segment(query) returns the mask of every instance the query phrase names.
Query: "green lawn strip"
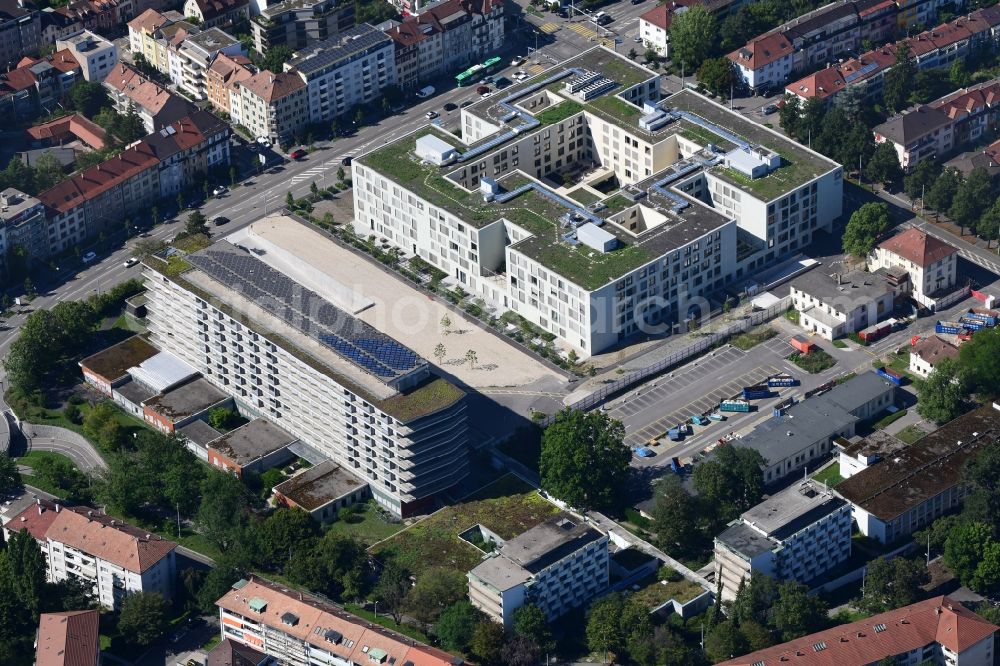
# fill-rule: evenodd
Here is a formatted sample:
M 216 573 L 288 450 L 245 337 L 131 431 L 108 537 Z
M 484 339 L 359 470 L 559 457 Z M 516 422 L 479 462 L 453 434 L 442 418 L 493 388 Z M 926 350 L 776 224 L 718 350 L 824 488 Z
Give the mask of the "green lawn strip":
M 826 352 L 821 349 L 816 349 L 808 354 L 795 353 L 786 358 L 788 360 L 811 374 L 816 374 L 824 371 L 832 367 L 836 364 L 836 360 Z
M 797 310 L 793 309 L 789 309 L 784 315 L 787 320 L 795 324 L 799 324 L 800 320 L 800 314 Z
M 763 342 L 775 337 L 778 333 L 774 328 L 768 325 L 762 325 L 750 330 L 731 339 L 730 344 L 739 349 L 746 351 Z
M 658 607 L 672 599 L 680 603 L 684 603 L 693 599 L 705 591 L 701 586 L 681 577 L 678 581 L 672 580 L 662 581 L 654 579 L 648 580 L 642 589 L 632 592 L 630 596 L 642 606 L 651 610 Z
M 844 480 L 839 472 L 839 463 L 836 462 L 815 473 L 812 477 L 815 481 L 824 483 L 832 487 Z
M 569 192 L 567 196 L 572 199 L 585 206 L 589 205 L 599 200 L 601 198 L 592 192 L 582 187 L 580 187 Z
M 832 343 L 834 347 L 842 349 L 847 348 L 848 346 L 843 340 L 837 339 L 839 340 L 834 340 Z
M 348 603 L 342 605 L 348 612 L 397 632 L 418 641 L 428 644 L 432 644 L 432 640 L 426 635 L 410 625 L 404 624 L 398 624 L 393 621 L 392 617 L 383 613 L 376 615 L 372 612 L 367 610 L 358 604 Z
M 334 522 L 329 526 L 327 531 L 339 535 L 352 537 L 366 546 L 369 546 L 392 536 L 404 528 L 404 524 L 388 522 L 381 516 L 373 503 L 368 503 L 362 512 L 354 515 L 353 519 L 358 522 L 351 522 L 342 519 Z
M 922 429 L 915 425 L 910 425 L 904 426 L 895 436 L 902 441 L 908 444 L 912 444 L 924 437 L 927 433 Z
M 370 549 L 374 556 L 385 559 L 392 559 L 412 574 L 419 576 L 421 572 L 432 566 L 447 567 L 464 573 L 475 566 L 481 559 L 483 553 L 457 535 L 480 523 L 503 539 L 510 539 L 537 525 L 550 516 L 558 512 L 558 508 L 546 501 L 528 486 L 511 475 L 506 475 L 457 504 L 442 509 Z
M 872 426 L 874 430 L 880 430 L 885 428 L 908 413 L 906 409 L 901 409 L 893 413 L 890 413 L 875 422 Z

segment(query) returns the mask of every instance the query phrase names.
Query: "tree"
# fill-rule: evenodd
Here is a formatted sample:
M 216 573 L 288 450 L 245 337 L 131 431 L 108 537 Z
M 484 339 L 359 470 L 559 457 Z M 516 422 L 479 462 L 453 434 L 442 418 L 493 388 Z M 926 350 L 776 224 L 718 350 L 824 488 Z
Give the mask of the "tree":
M 435 625 L 434 632 L 445 649 L 454 652 L 464 652 L 469 647 L 478 625 L 484 618 L 483 614 L 468 601 L 462 600 L 453 604 L 443 611 Z
M 925 197 L 925 204 L 929 207 L 939 212 L 944 212 L 949 211 L 962 179 L 960 173 L 954 168 L 948 167 L 943 170 L 939 176 L 935 179 L 933 184 L 927 191 Z
M 356 125 L 360 127 L 363 123 L 365 118 L 365 113 L 363 107 L 360 105 L 358 105 L 355 110 L 354 121 Z
M 729 97 L 735 82 L 733 64 L 725 55 L 721 57 L 706 59 L 697 70 L 698 80 L 710 91 L 720 96 Z
M 595 601 L 590 608 L 587 620 L 586 635 L 588 648 L 593 652 L 606 654 L 610 653 L 614 654 L 623 650 L 625 646 L 626 634 L 622 629 L 621 620 L 624 601 L 621 593 L 614 593 Z M 610 663 L 606 657 L 605 662 Z
M 293 50 L 287 46 L 283 45 L 277 45 L 268 49 L 264 56 L 259 60 L 258 67 L 262 70 L 267 70 L 273 73 L 281 73 L 285 64 L 294 54 Z
M 8 161 L 7 165 L 0 176 L 0 180 L 8 187 L 14 188 L 27 193 L 37 192 L 34 170 L 23 162 L 20 157 L 14 156 Z
M 344 182 L 345 180 L 346 174 L 343 166 L 339 166 L 336 173 L 336 176 L 339 182 Z
M 141 647 L 145 647 L 150 645 L 162 636 L 167 627 L 167 603 L 161 594 L 157 592 L 138 592 L 126 597 L 122 603 L 121 611 L 118 620 L 118 632 L 130 641 Z
M 485 666 L 498 666 L 501 653 L 504 643 L 505 633 L 502 625 L 497 624 L 490 620 L 482 620 L 477 623 L 468 646 L 469 651 Z
M 468 349 L 465 355 L 465 360 L 469 363 L 470 369 L 474 369 L 478 359 L 477 354 L 475 351 L 476 350 Z
M 209 230 L 206 217 L 202 212 L 196 210 L 189 214 L 185 227 L 185 233 L 192 235 L 202 234 L 209 235 Z
M 241 425 L 245 420 L 235 411 L 226 407 L 218 407 L 209 410 L 208 417 L 208 422 L 214 429 L 225 432 Z
M 678 477 L 670 475 L 661 479 L 654 488 L 655 499 L 652 512 L 653 528 L 657 536 L 657 544 L 667 552 L 682 557 L 689 554 L 700 544 L 699 531 L 697 520 L 699 509 L 697 499 L 686 490 Z
M 995 397 L 1000 395 L 1000 375 L 994 373 L 1000 372 L 1000 337 L 1000 330 L 993 328 L 977 331 L 973 339 L 960 347 L 959 361 L 962 378 L 968 381 L 968 386 L 970 390 L 986 397 Z
M 378 582 L 371 593 L 385 611 L 389 613 L 398 625 L 401 619 L 404 601 L 411 587 L 408 574 L 391 560 L 383 568 Z
M 198 607 L 205 613 L 211 612 L 215 607 L 215 602 L 229 591 L 234 583 L 244 578 L 250 567 L 248 562 L 236 553 L 224 553 L 221 557 L 216 559 L 214 567 L 209 570 L 197 594 Z
M 993 549 L 997 543 L 994 539 L 990 525 L 980 522 L 970 522 L 960 524 L 953 529 L 946 542 L 944 554 L 945 561 L 949 568 L 959 579 L 964 585 L 971 586 L 973 582 L 984 553 Z
M 938 174 L 939 170 L 936 164 L 933 160 L 926 159 L 919 162 L 904 179 L 904 190 L 908 197 L 913 200 L 924 197 L 926 193 L 933 185 Z
M 945 358 L 939 361 L 926 380 L 917 386 L 918 401 L 917 410 L 920 415 L 939 423 L 944 423 L 955 418 L 963 412 L 966 398 L 965 383 L 959 373 L 959 365 L 953 359 Z
M 97 405 L 84 416 L 83 423 L 84 434 L 98 445 L 100 449 L 106 452 L 116 452 L 122 447 L 124 431 L 117 417 L 116 409 L 111 402 L 102 402 Z
M 340 598 L 354 600 L 362 598 L 366 591 L 367 580 L 364 574 L 368 563 L 368 558 L 363 546 L 350 537 L 330 532 L 326 533 L 312 549 L 295 549 L 286 569 L 286 575 L 293 581 L 320 592 L 331 598 Z
M 442 328 L 445 335 L 449 334 L 452 323 L 450 319 L 447 314 L 444 314 L 440 320 L 440 324 Z
M 962 481 L 970 490 L 965 499 L 962 517 L 965 521 L 985 523 L 992 526 L 994 537 L 1000 535 L 1000 450 L 996 447 L 984 447 L 977 455 L 967 460 L 961 474 Z
M 897 47 L 894 64 L 884 78 L 883 97 L 884 104 L 887 110 L 893 113 L 901 111 L 907 106 L 917 71 L 916 64 L 912 56 L 908 42 L 902 40 Z
M 114 132 L 121 142 L 126 145 L 131 143 L 146 135 L 146 131 L 143 121 L 134 104 L 130 103 L 128 108 L 125 114 L 119 117 L 114 127 Z
M 644 61 L 648 64 L 653 64 L 659 62 L 659 53 L 653 48 L 647 48 L 644 53 Z
M 623 443 L 624 429 L 621 423 L 600 412 L 584 412 L 567 408 L 557 414 L 554 422 L 545 429 L 542 437 L 539 469 L 542 487 L 557 497 L 573 506 L 591 509 L 603 509 L 616 506 L 621 500 L 628 475 L 631 453 Z
M 771 631 L 761 624 L 755 621 L 747 621 L 739 625 L 739 629 L 747 643 L 748 650 L 752 652 L 770 647 L 773 643 Z
M 705 637 L 705 653 L 713 663 L 729 660 L 743 654 L 747 653 L 749 649 L 747 641 L 735 623 L 731 621 L 725 621 L 711 628 Z
M 540 648 L 524 636 L 514 636 L 511 640 L 506 640 L 501 648 L 500 655 L 500 662 L 505 666 L 536 666 L 541 658 Z
M 85 116 L 92 119 L 102 108 L 109 105 L 109 101 L 103 86 L 98 82 L 92 82 L 84 80 L 79 80 L 70 88 L 69 97 L 73 107 Z
M 964 60 L 960 58 L 955 60 L 952 65 L 949 72 L 949 80 L 955 88 L 962 88 L 968 85 L 971 80 L 971 76 L 965 66 Z
M 779 125 L 785 133 L 801 141 L 800 127 L 802 120 L 802 107 L 800 97 L 786 93 L 783 99 L 783 104 L 779 110 Z
M 864 259 L 871 253 L 880 235 L 888 228 L 890 220 L 888 206 L 884 203 L 875 203 L 871 202 L 863 205 L 852 214 L 845 228 L 842 239 L 844 252 L 849 254 L 859 259 Z
M 989 246 L 989 241 L 1000 239 L 1000 199 L 997 199 L 985 210 L 976 224 L 975 231 L 979 236 L 987 240 Z
M 446 355 L 446 349 L 442 343 L 438 343 L 434 349 L 433 354 L 437 360 L 439 365 L 441 364 L 443 360 Z
M 709 55 L 716 40 L 716 31 L 715 20 L 711 13 L 702 6 L 696 5 L 682 13 L 678 13 L 673 16 L 669 31 L 669 40 L 671 44 L 672 58 L 676 63 L 684 65 L 688 72 L 694 72 Z
M 984 168 L 976 168 L 960 183 L 948 212 L 949 217 L 954 221 L 959 224 L 963 232 L 965 227 L 974 227 L 989 205 L 992 199 L 991 195 L 992 185 L 990 178 Z
M 909 605 L 919 600 L 922 596 L 921 586 L 929 582 L 930 577 L 925 565 L 921 562 L 901 557 L 890 559 L 880 557 L 868 563 L 865 579 L 864 595 L 856 604 L 859 608 L 873 614 L 882 612 Z
M 870 181 L 885 184 L 895 183 L 903 176 L 896 150 L 890 142 L 886 141 L 875 145 L 875 149 L 868 163 L 865 167 L 865 175 Z
M 741 582 L 731 609 L 730 616 L 741 626 L 747 623 L 753 622 L 764 625 L 769 622 L 770 611 L 778 594 L 777 584 L 773 578 L 762 574 L 755 574 L 747 584 Z
M 17 466 L 16 462 L 5 454 L 0 454 L 0 497 L 11 495 L 22 487 L 22 481 Z
M 522 606 L 515 611 L 513 617 L 513 631 L 515 635 L 523 636 L 529 639 L 537 645 L 544 651 L 554 650 L 555 645 L 546 615 L 536 604 L 529 603 Z
M 715 507 L 720 521 L 728 521 L 735 515 L 757 504 L 763 496 L 763 474 L 762 469 L 764 462 L 759 452 L 749 448 L 733 446 L 724 446 L 717 449 L 715 457 L 696 466 L 693 475 L 693 484 L 701 499 L 706 505 Z
M 778 583 L 778 596 L 771 610 L 772 624 L 774 628 L 781 632 L 783 641 L 788 641 L 816 631 L 823 627 L 827 620 L 827 609 L 825 604 L 820 598 L 808 595 L 808 587 L 800 583 L 789 581 Z
M 309 550 L 314 547 L 319 535 L 319 525 L 308 513 L 300 509 L 282 508 L 278 509 L 259 524 L 254 531 L 255 559 L 258 565 L 269 570 L 282 570 L 287 563 L 293 550 Z
M 293 207 L 295 203 L 295 200 L 291 192 L 292 191 L 287 191 L 285 199 L 286 205 L 289 207 Z
M 45 153 L 36 160 L 34 167 L 34 181 L 36 192 L 41 192 L 49 189 L 62 181 L 66 176 L 65 172 L 62 165 L 56 157 L 51 153 Z
M 655 627 L 652 633 L 648 633 L 644 635 L 636 634 L 630 637 L 627 643 L 627 652 L 632 661 L 642 666 L 688 666 L 693 663 L 697 663 L 691 650 L 680 636 L 666 626 Z
M 431 624 L 448 607 L 464 598 L 468 590 L 468 582 L 464 574 L 453 569 L 444 567 L 434 567 L 421 574 L 413 587 L 409 589 L 406 595 L 404 606 L 408 613 L 424 624 Z
M 234 544 L 233 535 L 246 524 L 248 504 L 243 485 L 237 477 L 226 473 L 214 471 L 207 475 L 201 485 L 202 500 L 196 516 L 196 521 L 204 536 L 224 551 Z

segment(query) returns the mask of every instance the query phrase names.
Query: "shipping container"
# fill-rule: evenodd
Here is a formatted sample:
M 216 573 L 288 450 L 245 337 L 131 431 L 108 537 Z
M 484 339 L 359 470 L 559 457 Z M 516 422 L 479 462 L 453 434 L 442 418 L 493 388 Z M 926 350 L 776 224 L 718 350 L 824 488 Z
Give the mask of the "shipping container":
M 997 325 L 998 314 L 997 311 L 974 308 L 969 310 L 966 316 L 972 318 L 982 321 L 988 326 L 992 327 Z
M 873 342 L 883 337 L 892 331 L 894 321 L 886 321 L 866 328 L 858 332 L 859 338 L 868 343 Z
M 791 346 L 801 353 L 804 354 L 808 354 L 811 350 L 815 348 L 815 344 L 803 335 L 795 335 L 790 340 Z
M 887 368 L 877 368 L 877 374 L 889 380 L 898 386 L 900 386 L 904 383 L 906 376 L 891 369 Z
M 744 400 L 770 398 L 773 394 L 767 384 L 760 385 L 750 386 L 742 388 L 742 396 Z
M 959 323 L 965 328 L 972 331 L 977 331 L 987 327 L 987 324 L 981 320 L 976 319 L 969 317 L 961 317 Z
M 698 415 L 694 415 L 690 417 L 692 422 L 696 425 L 709 425 L 710 421 L 706 418 L 702 416 Z
M 750 412 L 750 405 L 747 401 L 738 399 L 733 399 L 731 400 L 723 400 L 720 404 L 720 411 L 727 412 Z
M 935 332 L 939 334 L 943 333 L 950 334 L 959 334 L 966 328 L 961 324 L 957 322 L 941 321 L 937 321 L 935 327 Z
M 799 381 L 790 375 L 777 375 L 767 379 L 767 386 L 773 388 L 799 386 Z

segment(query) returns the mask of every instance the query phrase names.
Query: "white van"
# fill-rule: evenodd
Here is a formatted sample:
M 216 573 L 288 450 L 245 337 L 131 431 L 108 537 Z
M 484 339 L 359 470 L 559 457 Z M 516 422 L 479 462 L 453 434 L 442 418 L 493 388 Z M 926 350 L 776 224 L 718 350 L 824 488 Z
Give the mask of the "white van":
M 429 97 L 435 93 L 435 88 L 432 86 L 427 86 L 417 91 L 416 96 L 423 99 Z

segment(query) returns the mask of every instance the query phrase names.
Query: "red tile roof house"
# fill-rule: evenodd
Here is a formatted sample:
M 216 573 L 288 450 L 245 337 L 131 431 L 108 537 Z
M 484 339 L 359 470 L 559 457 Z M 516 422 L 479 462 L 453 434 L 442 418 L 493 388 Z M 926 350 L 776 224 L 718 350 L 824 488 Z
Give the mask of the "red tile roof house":
M 92 585 L 94 598 L 104 607 L 115 611 L 127 595 L 141 591 L 158 592 L 168 599 L 172 597 L 176 575 L 175 552 L 177 544 L 132 526 L 85 506 L 67 507 L 40 499 L 37 504 L 29 506 L 4 526 L 5 534 L 25 529 L 40 542 L 48 566 L 47 577 L 53 583 L 73 578 Z
M 855 622 L 845 624 L 723 662 L 717 666 L 865 666 L 896 657 L 899 664 L 944 663 L 959 666 L 992 666 L 994 655 L 994 632 L 1000 629 L 947 596 L 939 596 Z
M 103 85 L 114 105 L 116 111 L 123 114 L 127 113 L 130 105 L 134 106 L 142 119 L 146 132 L 155 132 L 188 116 L 198 108 L 182 97 L 171 92 L 154 81 L 145 77 L 127 64 L 118 63 L 105 79 Z
M 957 266 L 958 253 L 955 248 L 934 236 L 914 227 L 910 227 L 880 243 L 869 261 L 869 270 L 902 268 L 909 274 L 913 298 L 926 307 L 935 309 L 939 300 L 949 303 L 947 299 L 955 292 L 958 283 Z
M 3 113 L 10 113 L 19 118 L 32 116 L 40 112 L 50 112 L 61 102 L 74 83 L 82 78 L 82 69 L 69 50 L 65 49 L 39 59 L 26 57 L 18 63 L 17 68 L 0 75 L 0 107 Z
M 34 147 L 38 148 L 54 146 L 61 146 L 67 143 L 78 140 L 94 150 L 101 150 L 106 146 L 107 134 L 105 130 L 80 114 L 73 114 L 55 120 L 30 127 L 26 131 Z
M 83 610 L 41 614 L 36 641 L 36 651 L 35 666 L 96 666 L 100 663 L 99 610 Z
M 791 41 L 782 33 L 772 33 L 755 38 L 739 49 L 731 53 L 727 56 L 735 65 L 744 84 L 750 88 L 756 90 L 767 88 L 784 83 L 787 77 L 792 71 L 794 51 Z

